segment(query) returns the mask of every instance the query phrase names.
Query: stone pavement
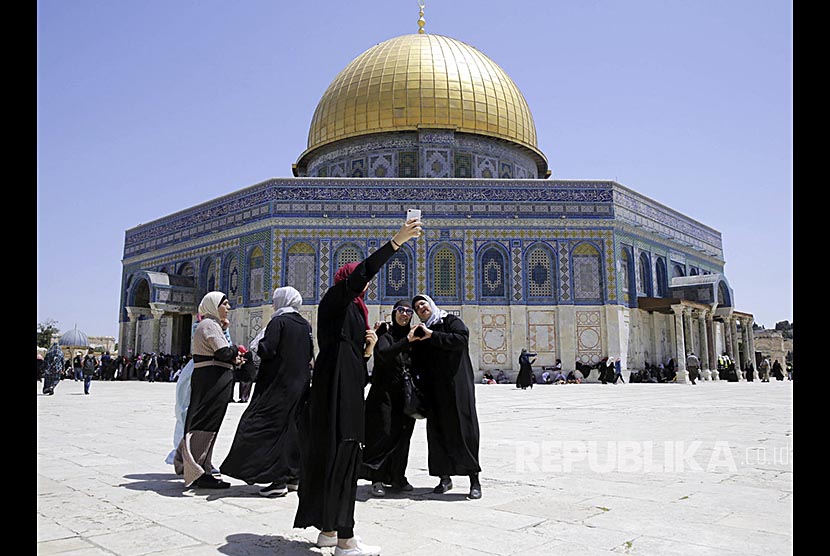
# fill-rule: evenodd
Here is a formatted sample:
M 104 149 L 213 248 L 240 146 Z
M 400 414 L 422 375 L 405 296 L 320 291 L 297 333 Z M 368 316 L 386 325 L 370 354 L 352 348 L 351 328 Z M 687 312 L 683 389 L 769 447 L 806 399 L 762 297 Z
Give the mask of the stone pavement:
M 415 492 L 373 498 L 362 480 L 356 506 L 356 533 L 372 544 L 382 545 L 384 555 L 428 556 L 509 555 L 780 555 L 793 553 L 793 382 L 763 383 L 701 382 L 697 384 L 539 385 L 525 392 L 508 385 L 476 385 L 481 434 L 482 500 L 465 500 L 470 480 L 455 477 L 455 488 L 444 496 L 430 493 L 437 480 L 426 473 L 425 423 L 417 422 L 407 473 Z M 315 548 L 316 529 L 292 529 L 297 500 L 295 492 L 276 500 L 260 497 L 256 488 L 230 478 L 231 488 L 223 491 L 187 490 L 164 459 L 172 445 L 174 384 L 135 382 L 93 382 L 90 396 L 84 396 L 82 382 L 62 381 L 53 397 L 43 397 L 37 384 L 38 553 L 70 556 L 189 556 L 219 554 L 238 556 L 330 554 L 333 550 Z M 231 403 L 215 449 L 214 464 L 223 462 L 245 404 Z

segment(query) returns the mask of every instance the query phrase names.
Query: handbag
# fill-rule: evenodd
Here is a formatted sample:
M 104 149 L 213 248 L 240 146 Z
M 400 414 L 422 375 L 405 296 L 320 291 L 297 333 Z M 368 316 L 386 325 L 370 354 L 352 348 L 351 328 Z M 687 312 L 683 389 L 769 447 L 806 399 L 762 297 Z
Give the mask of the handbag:
M 425 419 L 427 411 L 423 396 L 416 384 L 412 376 L 408 371 L 404 370 L 402 374 L 403 383 L 404 403 L 403 412 L 408 416 L 415 419 Z

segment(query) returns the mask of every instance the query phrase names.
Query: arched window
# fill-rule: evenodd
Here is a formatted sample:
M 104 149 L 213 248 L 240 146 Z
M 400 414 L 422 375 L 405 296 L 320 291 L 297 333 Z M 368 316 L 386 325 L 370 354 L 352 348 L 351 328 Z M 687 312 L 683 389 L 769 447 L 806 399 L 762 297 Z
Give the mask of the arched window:
M 208 257 L 202 261 L 202 283 L 204 286 L 204 293 L 218 290 L 218 284 L 216 272 L 216 266 L 214 257 Z
M 602 303 L 601 264 L 600 253 L 596 247 L 589 243 L 581 243 L 573 249 L 572 258 L 574 297 L 575 301 L 594 302 Z
M 640 254 L 639 261 L 639 292 L 648 297 L 652 297 L 652 291 L 651 266 L 649 257 L 647 253 L 644 252 Z
M 555 295 L 555 280 L 556 274 L 555 263 L 555 259 L 550 250 L 542 245 L 536 245 L 527 250 L 525 264 L 527 280 L 527 285 L 526 298 L 553 298 Z
M 248 302 L 252 303 L 264 300 L 264 289 L 265 285 L 264 278 L 264 253 L 261 247 L 257 246 L 249 252 L 248 273 L 248 290 L 247 292 Z
M 363 260 L 364 256 L 362 251 L 356 244 L 346 244 L 338 248 L 335 254 L 336 265 L 332 274 L 332 279 L 337 270 L 344 265 L 353 262 L 359 262 Z
M 505 264 L 505 257 L 501 250 L 495 246 L 483 249 L 480 261 L 481 291 L 481 296 L 490 298 L 494 297 L 507 298 L 507 276 Z
M 410 276 L 410 263 L 409 250 L 406 248 L 401 248 L 390 258 L 384 268 L 384 279 L 382 291 L 382 295 L 386 300 L 411 299 L 414 295 L 411 287 L 412 283 Z
M 226 258 L 224 265 L 222 277 L 222 291 L 226 292 L 227 297 L 233 300 L 232 304 L 236 302 L 240 294 L 241 294 L 239 286 L 239 271 L 237 257 L 233 255 L 231 255 Z
M 668 284 L 666 266 L 663 258 L 658 258 L 656 263 L 657 279 L 657 293 L 658 297 L 668 297 Z
M 690 272 L 690 276 L 695 276 L 699 275 L 699 271 L 697 267 L 691 267 Z
M 186 262 L 181 265 L 177 274 L 181 276 L 195 277 L 195 266 L 190 262 Z
M 316 259 L 316 251 L 310 244 L 303 242 L 293 243 L 287 252 L 286 261 L 285 278 L 282 285 L 293 287 L 299 291 L 303 298 L 303 302 L 313 302 L 315 298 L 316 270 L 317 266 Z
M 460 262 L 456 251 L 448 246 L 443 246 L 438 248 L 433 252 L 431 268 L 432 272 L 432 287 L 433 295 L 437 298 L 441 298 L 452 301 L 460 301 L 459 282 L 459 276 Z
M 679 264 L 674 264 L 672 268 L 672 278 L 677 277 L 681 277 L 685 276 L 685 270 L 683 266 Z
M 629 247 L 623 247 L 621 250 L 621 277 L 620 281 L 622 286 L 622 300 L 626 306 L 631 306 L 632 300 L 636 297 L 634 288 L 633 277 L 633 262 Z

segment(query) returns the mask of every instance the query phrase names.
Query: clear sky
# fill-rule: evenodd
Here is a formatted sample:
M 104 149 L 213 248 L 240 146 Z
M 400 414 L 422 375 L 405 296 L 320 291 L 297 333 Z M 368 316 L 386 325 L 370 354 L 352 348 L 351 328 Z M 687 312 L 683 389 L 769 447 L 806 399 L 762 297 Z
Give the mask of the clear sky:
M 322 93 L 340 70 L 369 47 L 395 36 L 417 32 L 418 0 L 373 0 L 281 2 L 276 0 L 37 0 L 37 169 L 38 237 L 37 323 L 52 318 L 63 332 L 76 326 L 87 334 L 116 336 L 124 234 L 128 229 L 271 178 L 291 176 L 291 165 L 305 148 L 310 120 Z M 781 320 L 793 321 L 793 42 L 791 1 L 779 0 L 516 0 L 509 2 L 426 0 L 426 31 L 458 39 L 479 49 L 507 71 L 527 99 L 537 128 L 540 149 L 546 154 L 555 179 L 612 179 L 722 233 L 726 275 L 734 291 L 736 309 L 754 314 L 756 321 L 770 329 Z

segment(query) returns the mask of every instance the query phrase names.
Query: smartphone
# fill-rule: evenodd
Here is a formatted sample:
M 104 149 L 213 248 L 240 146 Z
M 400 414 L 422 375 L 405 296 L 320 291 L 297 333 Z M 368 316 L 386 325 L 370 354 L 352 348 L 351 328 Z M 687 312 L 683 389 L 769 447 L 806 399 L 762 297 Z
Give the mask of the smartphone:
M 419 209 L 408 209 L 406 215 L 406 220 L 407 222 L 414 218 L 415 219 L 420 220 L 421 216 L 421 210 Z

